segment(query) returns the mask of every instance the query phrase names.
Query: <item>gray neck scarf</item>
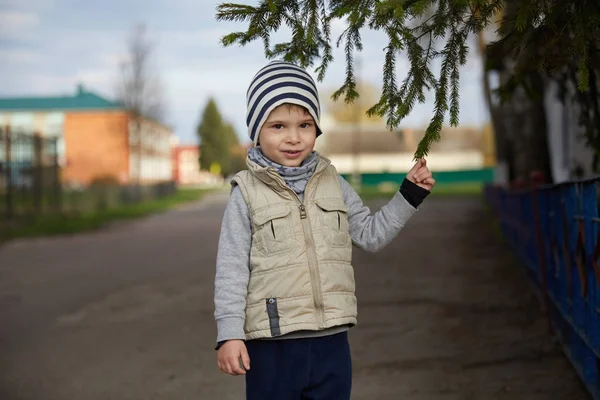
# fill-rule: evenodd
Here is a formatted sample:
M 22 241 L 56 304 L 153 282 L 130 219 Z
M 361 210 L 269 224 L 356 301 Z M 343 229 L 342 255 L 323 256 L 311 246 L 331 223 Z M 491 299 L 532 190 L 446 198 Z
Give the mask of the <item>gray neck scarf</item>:
M 289 167 L 281 165 L 267 158 L 264 154 L 259 146 L 255 147 L 251 147 L 248 152 L 249 159 L 262 167 L 273 167 L 279 175 L 283 178 L 285 182 L 295 193 L 300 194 L 304 192 L 307 183 L 314 171 L 318 162 L 318 157 L 317 152 L 313 151 L 302 163 L 299 167 Z

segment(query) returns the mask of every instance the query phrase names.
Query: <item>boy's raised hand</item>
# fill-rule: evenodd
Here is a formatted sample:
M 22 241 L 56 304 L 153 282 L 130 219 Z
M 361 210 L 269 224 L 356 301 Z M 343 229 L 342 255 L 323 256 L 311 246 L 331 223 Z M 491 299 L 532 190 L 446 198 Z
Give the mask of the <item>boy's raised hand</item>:
M 422 188 L 430 191 L 435 184 L 435 180 L 433 179 L 431 171 L 428 169 L 426 159 L 419 159 L 413 167 L 409 171 L 406 177 L 408 180 Z
M 250 359 L 244 341 L 240 340 L 228 340 L 219 348 L 217 356 L 218 360 L 218 368 L 222 371 L 230 375 L 236 376 L 239 375 L 246 375 L 246 370 L 250 370 Z M 240 365 L 240 358 L 241 358 L 244 369 Z

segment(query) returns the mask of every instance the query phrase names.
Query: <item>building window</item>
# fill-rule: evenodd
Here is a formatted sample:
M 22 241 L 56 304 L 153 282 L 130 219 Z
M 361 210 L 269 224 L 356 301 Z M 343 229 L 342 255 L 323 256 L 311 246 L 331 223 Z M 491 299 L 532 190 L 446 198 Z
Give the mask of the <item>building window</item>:
M 49 137 L 61 137 L 63 133 L 64 121 L 64 113 L 49 113 L 45 115 L 44 133 L 43 131 L 44 136 Z
M 13 131 L 18 132 L 29 133 L 29 134 L 33 133 L 34 127 L 34 113 L 17 112 L 12 114 L 10 120 L 10 124 Z

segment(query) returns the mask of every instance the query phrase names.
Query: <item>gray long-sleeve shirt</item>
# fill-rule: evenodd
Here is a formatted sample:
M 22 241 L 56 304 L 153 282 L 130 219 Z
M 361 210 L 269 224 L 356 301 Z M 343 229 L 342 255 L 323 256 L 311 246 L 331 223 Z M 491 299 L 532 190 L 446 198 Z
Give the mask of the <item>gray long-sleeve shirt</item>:
M 235 339 L 245 339 L 244 328 L 247 291 L 250 272 L 249 263 L 251 244 L 251 223 L 249 209 L 244 200 L 240 189 L 236 186 L 232 191 L 223 217 L 217 256 L 214 299 L 215 307 L 214 315 L 217 325 L 217 342 Z M 369 252 L 377 252 L 394 239 L 417 209 L 408 203 L 401 193 L 397 192 L 390 201 L 377 212 L 373 214 L 346 180 L 339 176 L 344 201 L 348 208 L 349 229 L 353 244 Z M 300 337 L 322 335 L 323 332 L 301 332 Z M 283 338 L 290 337 L 286 334 Z

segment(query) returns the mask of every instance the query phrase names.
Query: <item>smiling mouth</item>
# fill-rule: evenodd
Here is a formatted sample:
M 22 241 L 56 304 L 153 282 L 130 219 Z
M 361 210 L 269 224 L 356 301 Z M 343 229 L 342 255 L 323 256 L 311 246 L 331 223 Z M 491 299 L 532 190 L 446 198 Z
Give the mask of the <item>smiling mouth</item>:
M 296 154 L 301 153 L 301 150 L 285 150 L 282 152 L 289 154 L 295 155 Z

